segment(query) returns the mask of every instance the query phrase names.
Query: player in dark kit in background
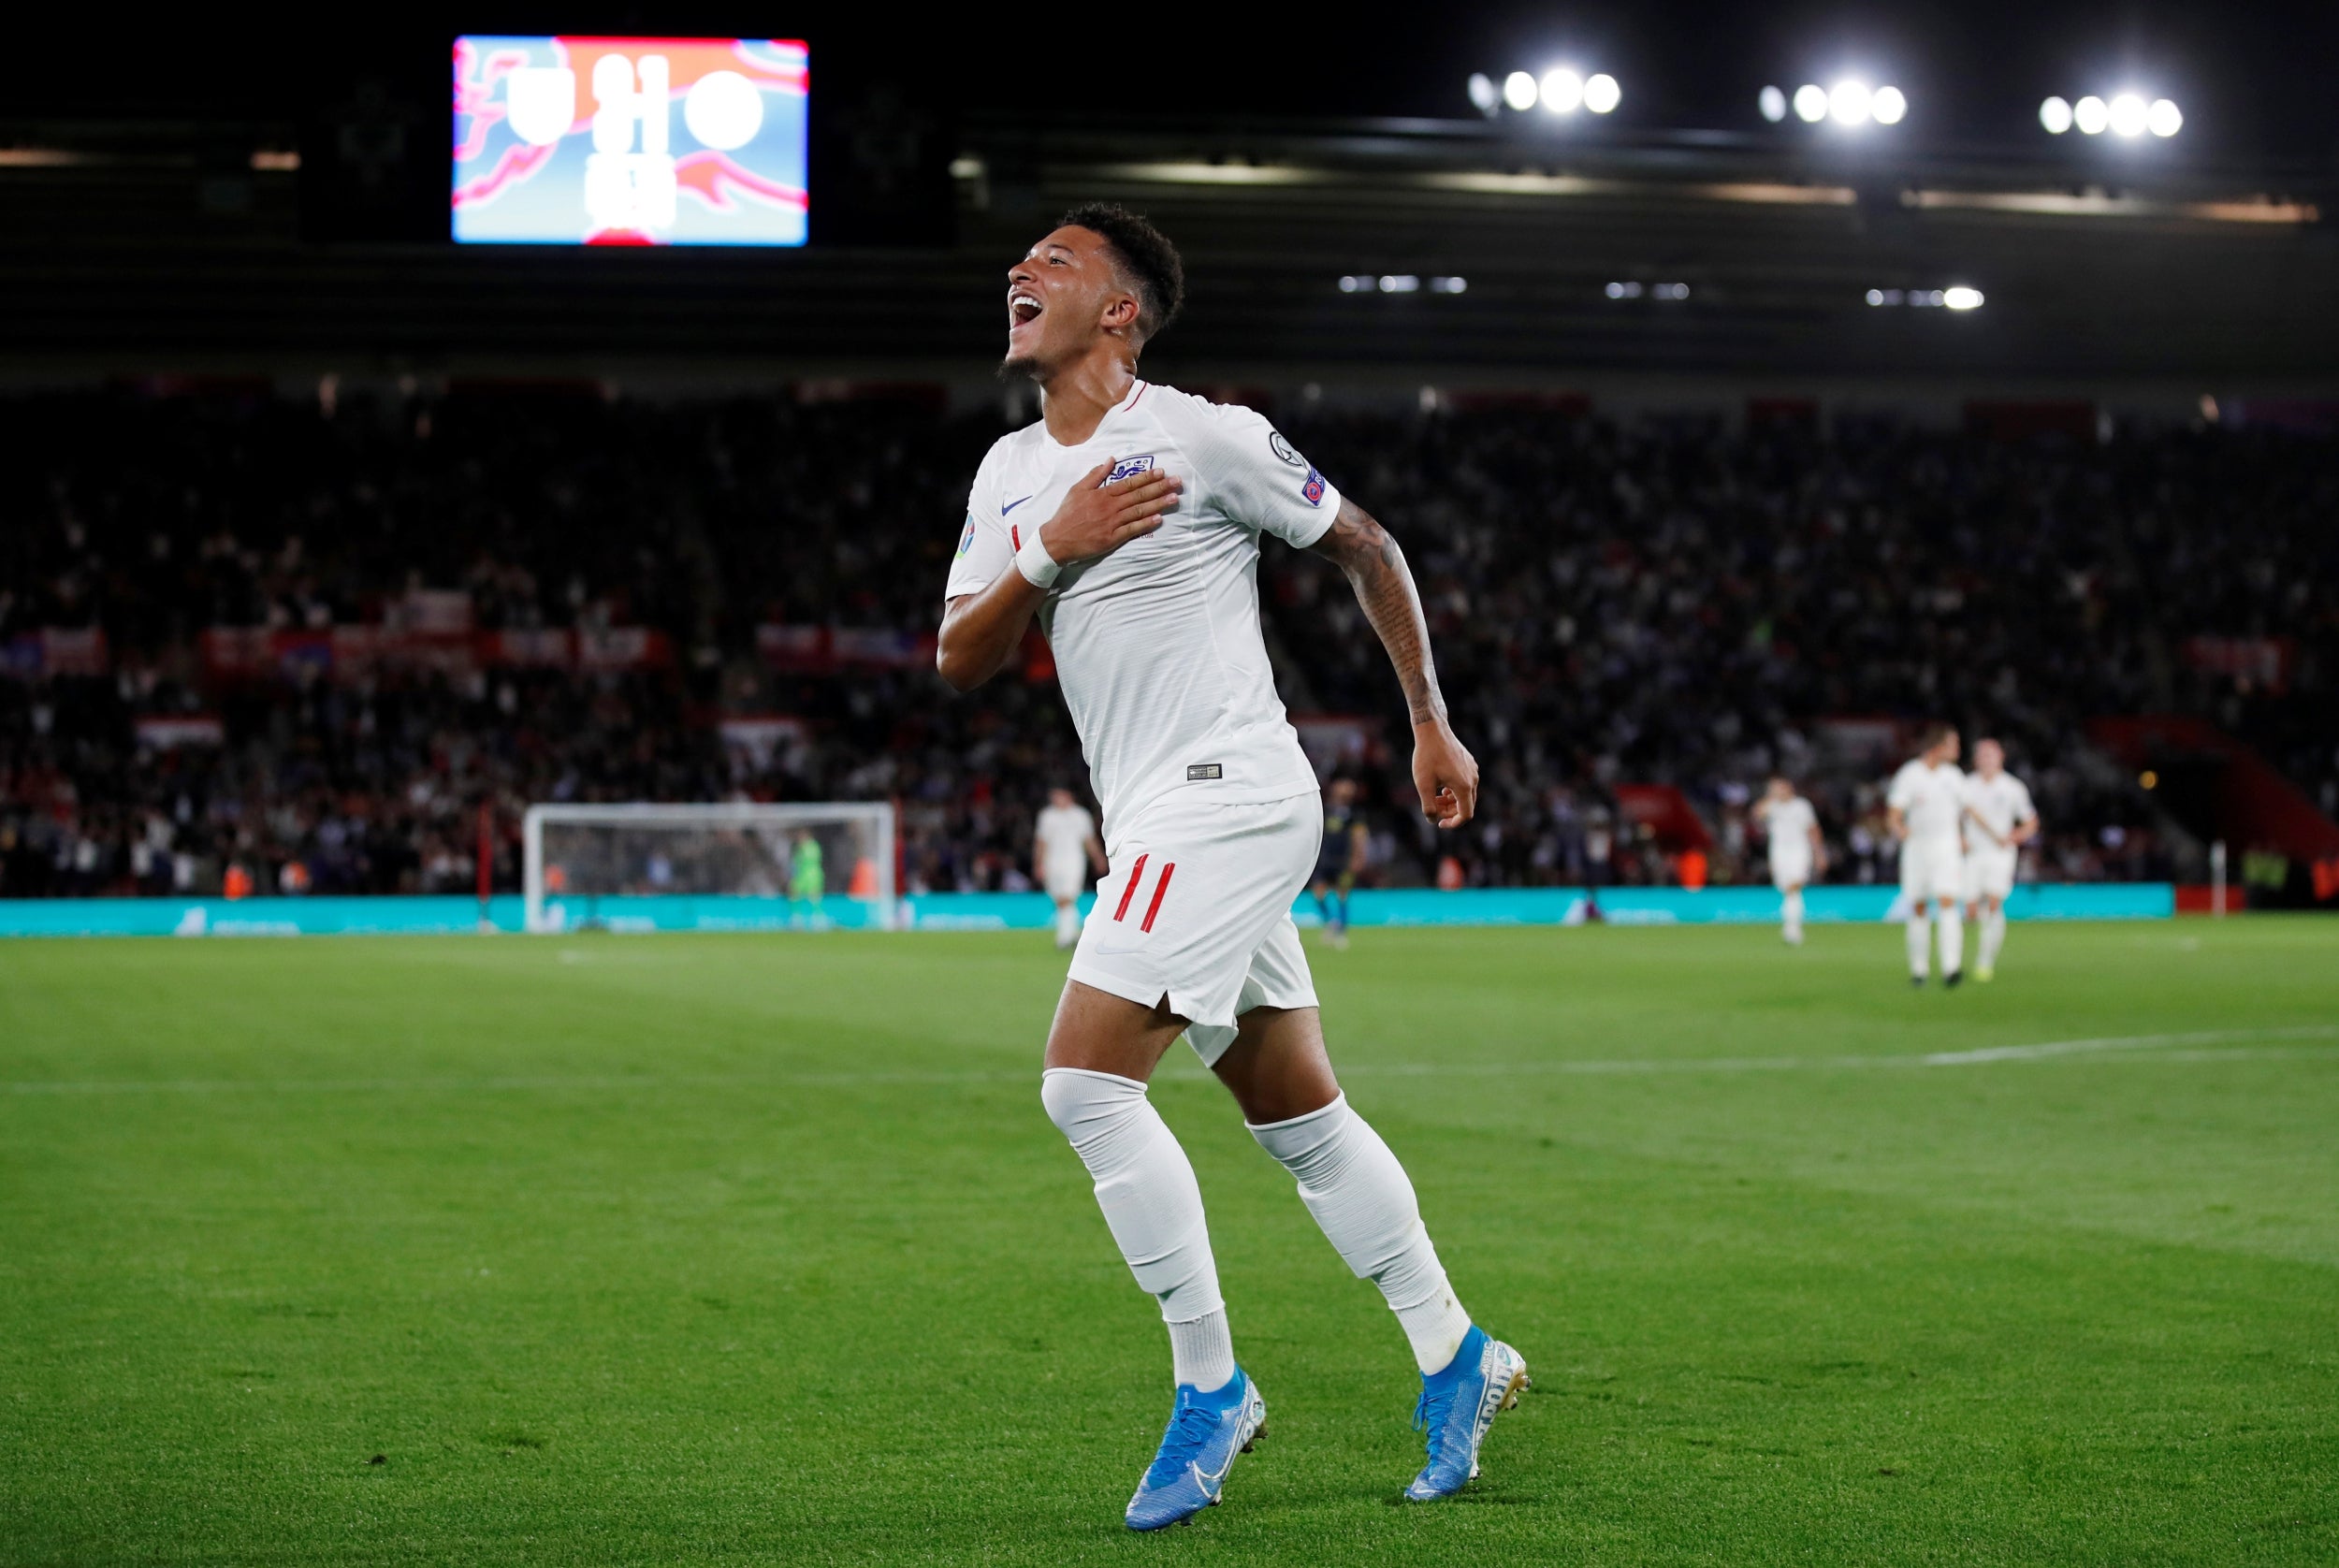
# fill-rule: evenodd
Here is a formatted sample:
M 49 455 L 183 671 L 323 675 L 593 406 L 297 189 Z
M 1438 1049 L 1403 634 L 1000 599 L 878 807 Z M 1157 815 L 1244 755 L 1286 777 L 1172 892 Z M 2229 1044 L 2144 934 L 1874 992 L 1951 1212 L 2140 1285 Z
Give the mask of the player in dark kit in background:
M 1321 845 L 1311 890 L 1330 945 L 1338 950 L 1347 947 L 1350 894 L 1365 864 L 1369 849 L 1369 833 L 1355 808 L 1358 789 L 1353 778 L 1334 777 L 1328 790 Z

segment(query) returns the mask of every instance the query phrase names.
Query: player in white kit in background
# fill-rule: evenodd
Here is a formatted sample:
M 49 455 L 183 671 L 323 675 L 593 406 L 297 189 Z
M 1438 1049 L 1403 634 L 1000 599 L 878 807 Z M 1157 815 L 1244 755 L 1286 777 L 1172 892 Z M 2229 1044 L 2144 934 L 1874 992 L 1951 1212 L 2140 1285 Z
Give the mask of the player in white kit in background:
M 1421 1502 L 1458 1492 L 1475 1474 L 1488 1425 L 1527 1382 L 1524 1360 L 1473 1323 L 1447 1283 L 1403 1167 L 1344 1097 L 1322 1040 L 1315 994 L 1290 910 L 1318 857 L 1322 814 L 1316 777 L 1279 702 L 1262 635 L 1256 575 L 1262 533 L 1324 555 L 1343 569 L 1395 668 L 1414 719 L 1414 777 L 1423 811 L 1442 828 L 1460 827 L 1475 811 L 1477 767 L 1448 725 L 1411 574 L 1396 544 L 1255 412 L 1209 403 L 1136 376 L 1140 349 L 1170 320 L 1183 296 L 1182 268 L 1170 243 L 1140 217 L 1101 204 L 1075 210 L 1008 273 L 1009 370 L 1039 383 L 1043 420 L 1000 440 L 980 466 L 949 584 L 937 662 L 948 685 L 969 690 L 1010 662 L 1035 616 L 1049 642 L 1102 809 L 1109 870 L 1082 929 L 1046 1046 L 1042 1104 L 1087 1168 L 1113 1241 L 1169 1326 L 1176 1393 L 1170 1426 L 1124 1517 L 1132 1529 L 1159 1529 L 1218 1501 L 1228 1468 L 1265 1424 L 1263 1397 L 1236 1360 L 1197 1180 L 1182 1147 L 1146 1096 L 1150 1076 L 1182 1035 L 1232 1093 L 1256 1140 L 1297 1179 L 1300 1195 L 1351 1270 L 1377 1284 L 1413 1347 L 1429 1458 L 1406 1495 Z
M 1080 931 L 1077 902 L 1092 867 L 1101 878 L 1108 866 L 1092 815 L 1079 805 L 1071 790 L 1059 786 L 1050 790 L 1048 805 L 1038 814 L 1034 833 L 1034 877 L 1055 904 L 1054 927 L 1056 946 L 1067 951 L 1074 945 Z
M 1963 834 L 1965 777 L 1955 764 L 1959 749 L 1958 734 L 1950 725 L 1934 724 L 1924 733 L 1919 755 L 1903 765 L 1891 782 L 1886 800 L 1889 830 L 1899 842 L 1902 892 L 1907 901 L 1907 950 L 1912 986 L 1923 986 L 1926 977 L 1932 928 L 1937 922 L 1939 931 L 1939 970 L 1944 988 L 1954 988 L 1962 980 L 1963 933 L 1959 910 L 1964 893 Z
M 1974 771 L 1966 780 L 1963 807 L 1967 844 L 1964 893 L 1969 916 L 1979 921 L 1976 982 L 1990 982 L 2004 941 L 2006 925 L 2004 906 L 2014 886 L 2021 846 L 2039 834 L 2041 823 L 2027 788 L 2021 779 L 2004 771 L 2004 750 L 1997 739 L 1978 738 L 1974 748 Z
M 1768 860 L 1774 884 L 1781 894 L 1782 937 L 1789 945 L 1800 946 L 1804 936 L 1804 887 L 1826 868 L 1824 845 L 1813 807 L 1784 776 L 1771 777 L 1765 795 L 1754 806 L 1753 814 L 1766 835 Z

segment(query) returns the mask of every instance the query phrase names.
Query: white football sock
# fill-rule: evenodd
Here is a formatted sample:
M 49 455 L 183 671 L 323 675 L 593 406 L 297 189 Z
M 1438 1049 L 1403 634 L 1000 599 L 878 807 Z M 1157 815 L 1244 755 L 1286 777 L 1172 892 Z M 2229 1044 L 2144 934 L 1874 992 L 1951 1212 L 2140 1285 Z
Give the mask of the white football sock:
M 1232 1376 L 1232 1352 L 1198 1183 L 1182 1147 L 1148 1099 L 1145 1084 L 1115 1075 L 1082 1069 L 1050 1068 L 1044 1072 L 1040 1096 L 1052 1121 L 1062 1130 L 1091 1173 L 1099 1208 L 1138 1284 L 1155 1296 L 1170 1330 L 1179 1380 L 1209 1391 Z
M 1209 1394 L 1228 1385 L 1236 1371 L 1226 1311 L 1221 1310 L 1189 1321 L 1167 1323 L 1173 1357 L 1173 1381 Z
M 1782 908 L 1784 934 L 1787 941 L 1798 941 L 1802 936 L 1804 903 L 1801 890 L 1788 892 L 1784 896 Z
M 1059 947 L 1072 946 L 1078 937 L 1080 924 L 1076 905 L 1066 904 L 1058 906 L 1055 920 L 1055 939 Z
M 1961 971 L 1963 960 L 1963 920 L 1961 907 L 1954 902 L 1939 911 L 1939 916 L 1940 970 L 1944 978 L 1957 974 Z
M 2002 907 L 1982 917 L 1978 951 L 1978 965 L 1983 969 L 1994 969 L 1997 959 L 2002 948 L 2006 931 L 2006 917 Z
M 1920 980 L 1927 976 L 1931 930 L 1931 923 L 1928 916 L 1920 908 L 1909 916 L 1906 924 L 1906 944 L 1910 974 Z
M 1259 1143 L 1295 1176 L 1300 1196 L 1336 1250 L 1358 1277 L 1373 1279 L 1400 1321 L 1423 1373 L 1436 1372 L 1450 1363 L 1472 1322 L 1458 1301 L 1419 1216 L 1416 1196 L 1403 1168 L 1373 1129 L 1351 1111 L 1344 1096 L 1315 1111 L 1286 1121 L 1249 1127 Z

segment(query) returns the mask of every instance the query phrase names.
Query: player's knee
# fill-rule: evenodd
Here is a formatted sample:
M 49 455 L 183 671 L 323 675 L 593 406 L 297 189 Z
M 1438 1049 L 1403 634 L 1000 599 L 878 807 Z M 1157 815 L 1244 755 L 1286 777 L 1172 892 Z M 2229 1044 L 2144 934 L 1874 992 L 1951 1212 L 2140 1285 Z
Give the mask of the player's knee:
M 1052 1123 L 1084 1154 L 1142 1114 L 1148 1104 L 1145 1085 L 1136 1081 L 1085 1069 L 1056 1067 L 1043 1071 L 1040 1094 L 1041 1103 Z

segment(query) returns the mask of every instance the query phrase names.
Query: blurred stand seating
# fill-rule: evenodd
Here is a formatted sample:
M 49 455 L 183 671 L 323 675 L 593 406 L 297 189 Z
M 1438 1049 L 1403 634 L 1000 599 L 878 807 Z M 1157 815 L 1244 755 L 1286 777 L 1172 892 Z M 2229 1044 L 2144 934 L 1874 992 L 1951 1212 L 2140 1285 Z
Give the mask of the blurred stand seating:
M 20 459 L 0 475 L 0 893 L 469 891 L 481 803 L 499 822 L 494 881 L 516 886 L 518 812 L 531 800 L 889 798 L 902 804 L 908 887 L 1024 886 L 1030 821 L 1048 785 L 1086 777 L 1043 644 L 974 698 L 953 699 L 931 674 L 932 632 L 973 469 L 1003 427 L 993 404 L 953 414 L 939 389 L 804 387 L 722 398 L 615 398 L 589 385 L 359 392 L 327 382 L 298 397 L 265 383 L 41 391 L 0 399 Z M 1418 575 L 1456 723 L 1485 769 L 1479 820 L 1442 839 L 1412 809 L 1402 709 L 1383 655 L 1336 571 L 1271 544 L 1261 594 L 1285 696 L 1319 762 L 1366 779 L 1379 882 L 1478 885 L 1763 879 L 1745 809 L 1774 768 L 1803 779 L 1835 848 L 1831 879 L 1892 879 L 1879 791 L 1914 724 L 1936 714 L 2002 735 L 2051 827 L 2031 869 L 2043 879 L 2200 878 L 2202 831 L 2086 734 L 2105 715 L 2186 714 L 2253 748 L 2329 819 L 2339 807 L 2330 690 L 2339 640 L 2339 467 L 2330 435 L 2205 426 L 2084 436 L 1922 428 L 1891 420 L 1600 419 L 1576 401 L 1360 411 L 1301 398 L 1271 409 L 1297 446 L 1399 536 Z M 1655 817 L 1624 805 L 1655 786 L 1685 804 Z

